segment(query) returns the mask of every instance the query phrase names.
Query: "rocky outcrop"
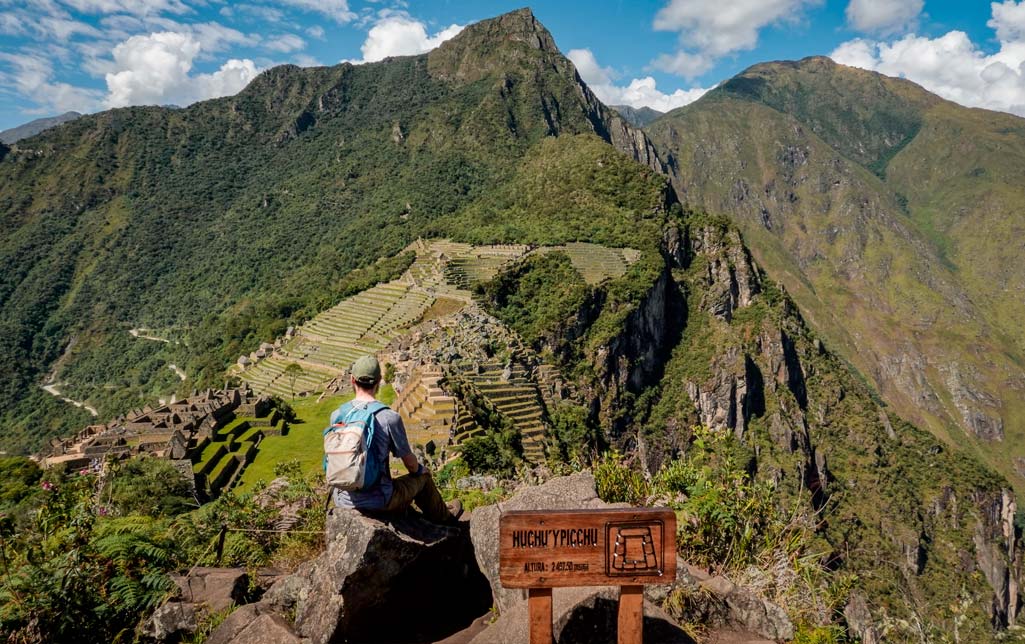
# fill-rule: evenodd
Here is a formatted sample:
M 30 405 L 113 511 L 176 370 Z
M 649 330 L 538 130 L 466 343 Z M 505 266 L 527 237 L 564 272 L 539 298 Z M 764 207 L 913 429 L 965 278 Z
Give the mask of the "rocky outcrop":
M 615 148 L 655 171 L 664 174 L 668 169 L 659 157 L 655 147 L 642 130 L 633 127 L 625 119 L 601 106 L 601 108 L 595 110 L 602 120 L 604 127 L 604 133 L 599 131 Z M 582 91 L 591 92 L 580 79 Z
M 976 501 L 981 513 L 974 531 L 974 541 L 977 564 L 993 591 L 990 614 L 995 626 L 1000 627 L 1015 623 L 1020 607 L 1021 553 L 1017 543 L 1017 530 L 1015 526 L 1016 503 L 1013 494 L 1008 490 L 1003 490 L 997 495 L 977 496 Z
M 228 568 L 195 567 L 186 575 L 171 575 L 171 579 L 177 588 L 171 599 L 156 608 L 143 627 L 143 634 L 152 641 L 161 642 L 177 641 L 183 637 L 196 633 L 201 619 L 215 613 L 219 613 L 249 600 L 250 588 L 250 577 L 244 569 Z
M 739 233 L 734 228 L 713 225 L 688 228 L 686 237 L 687 247 L 686 261 L 678 263 L 682 267 L 689 265 L 689 258 L 701 256 L 706 260 L 705 287 L 701 307 L 716 317 L 729 322 L 736 309 L 750 305 L 754 296 L 761 291 L 761 278 L 757 268 L 742 242 Z
M 735 430 L 738 437 L 742 437 L 750 414 L 747 403 L 748 392 L 746 360 L 735 348 L 715 357 L 711 367 L 712 377 L 701 383 L 692 380 L 686 382 L 686 389 L 700 423 L 706 427 Z
M 499 520 L 502 512 L 516 510 L 536 510 L 583 509 L 609 507 L 597 494 L 593 477 L 588 471 L 565 477 L 555 478 L 540 486 L 523 488 L 505 502 L 476 509 L 470 518 L 470 534 L 477 562 L 482 573 L 486 576 L 491 587 L 495 607 L 502 613 L 525 600 L 527 594 L 521 589 L 507 589 L 501 586 L 499 575 Z
M 296 634 L 286 618 L 263 604 L 251 604 L 240 608 L 227 617 L 205 642 L 207 644 L 297 644 L 308 641 L 301 638 Z
M 794 628 L 784 609 L 759 597 L 754 593 L 735 584 L 723 576 L 712 576 L 698 569 L 690 567 L 687 576 L 679 576 L 674 589 L 686 589 L 677 618 L 690 622 L 697 621 L 709 627 L 726 626 L 742 629 L 772 641 L 788 641 L 794 637 Z
M 314 644 L 343 641 L 390 642 L 439 640 L 457 631 L 488 610 L 491 603 L 490 588 L 476 566 L 469 536 L 464 528 L 445 528 L 425 521 L 414 514 L 393 518 L 374 518 L 355 511 L 334 510 L 326 522 L 326 550 L 318 557 L 300 566 L 296 572 L 277 581 L 258 603 L 243 607 L 241 617 L 224 621 L 210 641 L 237 644 L 268 641 L 263 632 L 244 625 L 258 617 L 270 632 L 279 632 L 286 642 L 293 636 Z M 434 592 L 440 580 L 444 580 L 445 593 Z M 400 606 L 402 619 L 394 619 Z
M 203 606 L 210 612 L 220 612 L 233 605 L 244 603 L 249 589 L 249 577 L 244 569 L 199 567 L 191 570 L 188 576 L 178 575 L 172 576 L 172 580 L 180 589 L 180 601 Z
M 159 642 L 173 641 L 187 635 L 195 633 L 198 629 L 198 622 L 195 605 L 189 603 L 174 601 L 170 601 L 156 608 L 151 616 L 146 621 L 142 629 L 143 635 L 152 641 Z
M 961 415 L 965 428 L 972 434 L 983 441 L 1002 441 L 1004 437 L 1004 423 L 999 411 L 999 401 L 994 397 L 974 384 L 975 378 L 966 374 L 959 364 L 953 363 L 946 368 L 946 383 L 955 407 Z
M 882 641 L 880 633 L 874 621 L 865 599 L 860 593 L 854 592 L 850 596 L 848 602 L 843 611 L 844 618 L 851 633 L 857 637 L 862 644 L 878 644 Z

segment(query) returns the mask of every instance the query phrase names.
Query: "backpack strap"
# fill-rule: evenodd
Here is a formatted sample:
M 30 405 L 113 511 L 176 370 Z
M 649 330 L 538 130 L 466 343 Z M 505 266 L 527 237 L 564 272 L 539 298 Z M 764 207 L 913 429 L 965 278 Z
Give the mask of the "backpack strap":
M 325 436 L 330 432 L 337 428 L 338 424 L 344 424 L 346 418 L 351 412 L 353 408 L 351 402 L 346 402 L 341 405 L 331 414 L 330 418 L 329 425 L 323 432 Z
M 365 409 L 368 415 L 366 442 L 366 446 L 369 451 L 374 437 L 376 426 L 376 413 L 388 407 L 380 402 L 375 400 L 369 403 Z

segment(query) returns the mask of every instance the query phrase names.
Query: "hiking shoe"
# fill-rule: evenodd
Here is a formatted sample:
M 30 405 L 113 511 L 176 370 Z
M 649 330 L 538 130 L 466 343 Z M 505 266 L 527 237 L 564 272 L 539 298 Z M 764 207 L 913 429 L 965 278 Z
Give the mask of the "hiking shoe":
M 446 504 L 446 506 L 452 516 L 451 522 L 456 522 L 462 516 L 463 512 L 463 507 L 461 501 L 458 499 L 456 499 Z

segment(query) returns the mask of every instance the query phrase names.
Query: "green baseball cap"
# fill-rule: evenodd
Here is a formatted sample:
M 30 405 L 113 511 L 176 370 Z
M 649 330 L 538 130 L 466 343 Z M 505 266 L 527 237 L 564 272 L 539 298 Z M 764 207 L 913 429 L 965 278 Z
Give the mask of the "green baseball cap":
M 366 355 L 357 359 L 353 364 L 350 370 L 351 374 L 359 384 L 371 386 L 380 381 L 381 377 L 381 370 L 379 362 L 374 355 Z

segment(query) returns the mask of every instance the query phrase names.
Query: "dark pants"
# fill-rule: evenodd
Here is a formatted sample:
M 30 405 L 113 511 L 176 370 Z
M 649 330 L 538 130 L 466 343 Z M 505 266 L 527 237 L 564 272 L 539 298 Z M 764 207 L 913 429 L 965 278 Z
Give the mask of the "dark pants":
M 393 479 L 392 483 L 393 487 L 390 500 L 386 508 L 386 512 L 400 512 L 406 510 L 414 502 L 427 519 L 436 523 L 446 523 L 453 518 L 436 486 L 430 473 L 426 473 L 418 475 L 409 474 Z

